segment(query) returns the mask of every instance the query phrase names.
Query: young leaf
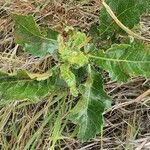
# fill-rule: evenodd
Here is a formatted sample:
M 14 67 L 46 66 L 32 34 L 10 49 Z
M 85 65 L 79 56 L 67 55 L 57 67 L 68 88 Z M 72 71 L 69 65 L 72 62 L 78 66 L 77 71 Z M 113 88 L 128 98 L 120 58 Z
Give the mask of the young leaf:
M 135 43 L 131 45 L 127 44 L 121 44 L 117 45 L 117 44 L 112 45 L 112 47 L 105 52 L 101 51 L 98 52 L 94 55 L 90 57 L 94 59 L 97 66 L 101 67 L 107 71 L 108 71 L 110 76 L 112 80 L 117 80 L 122 82 L 126 82 L 130 77 L 142 75 L 140 76 L 148 77 L 149 79 L 150 75 L 149 67 L 150 65 L 150 48 L 149 46 L 139 42 L 140 43 Z
M 81 99 L 79 101 L 75 107 L 71 112 L 70 116 L 69 117 L 72 121 L 80 126 L 80 128 L 78 136 L 81 141 L 86 141 L 96 136 L 96 134 L 100 132 L 103 121 L 103 115 L 102 115 L 106 107 L 109 107 L 111 102 L 110 103 L 110 99 L 105 92 L 103 88 L 103 84 L 101 75 L 94 70 L 91 70 L 89 66 L 88 74 L 89 72 L 88 78 L 85 84 L 80 86 L 80 91 L 82 95 Z
M 15 40 L 19 45 L 23 46 L 24 51 L 25 51 L 36 56 L 42 57 L 48 54 L 49 52 L 52 56 L 54 52 L 55 54 L 56 48 L 57 50 L 57 46 L 56 33 L 55 36 L 53 36 L 51 35 L 55 32 L 51 32 L 53 31 L 47 29 L 46 36 L 42 35 L 40 30 L 36 23 L 35 22 L 32 16 L 26 16 L 14 14 L 12 14 L 12 17 L 15 23 Z
M 88 64 L 88 57 L 81 51 L 80 50 L 81 46 L 83 43 L 81 42 L 85 41 L 83 39 L 85 38 L 81 37 L 82 40 L 84 41 L 81 41 L 79 40 L 80 38 L 75 36 L 79 35 L 77 36 L 81 35 L 77 32 L 77 34 L 76 34 L 72 37 L 71 37 L 67 43 L 64 43 L 63 37 L 61 36 L 58 37 L 58 40 L 59 46 L 58 50 L 61 56 L 62 60 L 66 62 L 71 65 L 77 65 L 77 67 L 81 67 L 87 64 Z M 76 41 L 74 38 L 76 37 Z
M 140 16 L 147 11 L 150 7 L 150 1 L 148 0 L 112 0 L 105 0 L 107 4 L 111 7 L 112 10 L 121 22 L 126 26 L 131 29 L 137 24 L 138 24 L 140 20 Z M 112 36 L 115 32 L 119 33 L 123 33 L 123 31 L 113 20 L 106 11 L 103 7 L 100 13 L 100 25 L 99 27 L 100 35 L 104 37 Z
M 87 63 L 88 65 L 88 58 L 83 52 L 79 51 L 80 52 L 74 52 L 70 53 L 70 54 L 67 59 L 70 64 L 73 65 L 74 64 L 78 66 L 78 67 L 82 67 L 86 65 Z
M 61 76 L 61 77 L 68 85 L 70 89 L 71 94 L 74 96 L 78 96 L 78 92 L 76 86 L 76 80 L 75 76 L 70 70 L 70 66 L 68 64 L 64 64 L 60 66 Z
M 77 51 L 81 49 L 83 46 L 87 44 L 89 40 L 86 35 L 87 34 L 77 31 L 75 32 L 74 30 L 73 35 L 71 35 L 67 43 L 67 46 L 71 48 L 69 49 L 73 49 Z

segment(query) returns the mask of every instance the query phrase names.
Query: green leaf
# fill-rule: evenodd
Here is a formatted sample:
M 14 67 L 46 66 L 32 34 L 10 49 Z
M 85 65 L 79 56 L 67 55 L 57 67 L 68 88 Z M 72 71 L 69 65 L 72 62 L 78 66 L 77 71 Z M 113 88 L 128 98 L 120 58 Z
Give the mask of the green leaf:
M 78 91 L 76 87 L 76 80 L 75 76 L 70 69 L 70 66 L 68 64 L 64 64 L 60 66 L 61 76 L 62 79 L 66 82 L 70 89 L 71 94 L 76 97 L 77 95 L 78 97 Z
M 58 46 L 56 38 L 56 34 L 55 32 L 55 36 L 53 36 L 54 32 L 50 30 L 47 29 L 46 36 L 42 35 L 40 30 L 33 18 L 32 16 L 26 16 L 14 14 L 11 15 L 15 23 L 15 39 L 16 43 L 17 43 L 23 47 L 24 51 L 28 52 L 29 53 L 36 56 L 42 57 L 50 53 L 52 55 L 54 54 L 57 49 Z
M 83 142 L 95 137 L 97 133 L 100 133 L 102 124 L 103 124 L 103 115 L 102 115 L 106 107 L 109 107 L 111 103 L 110 99 L 105 92 L 103 88 L 103 84 L 101 75 L 94 70 L 90 70 L 92 69 L 89 66 L 88 73 L 88 78 L 85 84 L 80 86 L 80 91 L 82 95 L 81 99 L 79 101 L 75 107 L 71 112 L 70 116 L 69 117 L 72 121 L 80 126 L 78 137 Z
M 42 99 L 43 98 L 49 94 L 47 93 L 54 91 L 55 78 L 53 77 L 50 78 L 46 80 L 40 81 L 31 80 L 27 75 L 27 74 L 21 71 L 16 75 L 14 76 L 9 76 L 5 74 L 3 76 L 1 73 L 0 78 L 0 105 L 2 105 L 6 103 L 10 102 L 14 100 L 19 100 L 28 99 L 34 101 L 38 101 Z
M 74 65 L 74 64 L 78 66 L 76 67 L 82 67 L 87 64 L 88 64 L 88 59 L 86 55 L 82 52 L 81 51 L 77 52 L 73 51 L 75 52 L 73 52 L 69 54 L 67 54 L 69 55 L 65 57 L 64 55 L 64 59 L 69 62 L 69 64 Z
M 147 11 L 150 7 L 150 1 L 148 0 L 112 0 L 106 0 L 106 4 L 107 3 L 118 18 L 124 25 L 131 29 L 137 24 L 138 24 L 140 20 L 140 16 Z M 118 33 L 123 33 L 123 31 L 112 19 L 103 7 L 100 13 L 100 22 L 99 31 L 101 36 L 104 37 L 112 36 L 112 34 L 117 32 Z
M 77 31 L 77 35 L 76 33 L 73 37 L 71 37 L 65 44 L 63 38 L 64 37 L 60 36 L 58 38 L 59 47 L 58 50 L 61 55 L 62 60 L 71 65 L 77 65 L 77 67 L 81 67 L 87 64 L 88 64 L 88 57 L 81 51 L 80 50 L 81 47 L 85 45 L 82 43 L 86 42 L 83 40 L 82 33 L 80 38 L 79 38 L 75 36 L 79 36 L 80 35 Z M 82 40 L 80 41 L 79 39 L 81 38 Z M 75 41 L 75 37 L 76 37 L 76 39 Z
M 74 74 L 76 78 L 76 83 L 78 87 L 80 84 L 84 82 L 87 76 L 87 66 L 79 68 L 70 68 L 73 70 L 71 70 Z
M 112 45 L 112 47 L 105 52 L 104 51 L 100 51 L 96 53 L 92 56 L 93 55 L 89 56 L 94 60 L 98 67 L 100 67 L 109 72 L 109 74 L 112 80 L 117 80 L 122 82 L 126 82 L 130 77 L 138 76 L 140 75 L 149 78 L 150 76 L 150 72 L 149 68 L 150 64 L 150 46 L 143 43 L 137 42 L 139 43 L 133 43 L 132 45 L 126 44 L 116 44 Z
M 45 37 L 51 39 L 57 40 L 58 36 L 58 32 L 55 31 L 49 28 L 46 28 L 44 29 L 46 34 Z
M 56 67 L 53 68 L 48 70 L 47 72 L 43 73 L 39 74 L 41 73 L 32 73 L 26 70 L 20 70 L 20 69 L 15 71 L 11 73 L 9 73 L 3 72 L 0 68 L 0 76 L 4 76 L 4 75 L 21 77 L 29 78 L 33 80 L 42 81 L 40 80 L 45 80 L 52 76 L 52 73 L 55 68 Z
M 72 34 L 74 35 L 71 35 L 66 45 L 69 47 L 71 48 L 69 49 L 73 49 L 77 51 L 81 49 L 79 48 L 81 48 L 85 45 L 87 44 L 88 40 L 88 39 L 85 33 L 79 32 L 80 31 L 76 31 Z
M 39 74 L 40 73 L 31 73 L 27 71 L 24 72 L 30 77 L 30 79 L 34 80 L 32 79 L 39 81 L 45 80 L 52 76 L 52 69 L 48 70 L 47 72 Z

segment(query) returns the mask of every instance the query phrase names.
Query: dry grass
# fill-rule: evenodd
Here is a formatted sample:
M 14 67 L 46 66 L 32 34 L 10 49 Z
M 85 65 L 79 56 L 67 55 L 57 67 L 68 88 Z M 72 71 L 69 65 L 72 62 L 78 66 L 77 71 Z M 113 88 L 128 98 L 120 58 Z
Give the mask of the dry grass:
M 74 150 L 117 150 L 150 150 L 150 96 L 147 94 L 141 95 L 149 89 L 150 85 L 150 81 L 147 80 L 141 77 L 134 78 L 125 84 L 120 84 L 110 81 L 106 74 L 104 74 L 105 82 L 105 88 L 109 94 L 113 99 L 113 106 L 104 113 L 105 119 L 103 135 L 97 137 L 89 142 L 81 143 L 77 140 L 72 138 L 75 133 L 71 133 L 74 127 L 70 122 L 65 126 L 66 120 L 59 122 L 59 117 L 63 118 L 66 114 L 68 109 L 63 105 L 62 98 L 60 97 L 51 96 L 50 98 L 34 104 L 28 101 L 16 102 L 4 107 L 0 107 L 0 149 L 5 150 L 21 150 L 25 149 L 44 150 L 48 150 L 50 146 L 55 145 L 55 149 Z M 62 2 L 62 0 L 55 1 L 51 3 L 47 0 L 24 1 L 15 0 L 11 0 L 7 2 L 4 1 L 0 2 L 0 53 L 4 56 L 8 56 L 12 61 L 6 59 L 4 64 L 4 60 L 0 59 L 0 68 L 10 71 L 15 62 L 17 68 L 22 67 L 32 71 L 38 68 L 38 71 L 43 71 L 44 67 L 45 66 L 39 67 L 45 61 L 50 65 L 50 58 L 43 60 L 24 54 L 22 55 L 18 46 L 14 44 L 13 29 L 13 24 L 10 18 L 9 14 L 12 13 L 30 14 L 34 15 L 39 25 L 50 27 L 60 32 L 63 32 L 64 26 L 72 26 L 85 31 L 88 31 L 90 26 L 93 22 L 97 22 L 100 4 L 98 0 L 86 2 L 77 2 L 69 0 Z M 54 124 L 60 124 L 64 125 L 63 127 L 58 127 L 61 131 L 58 135 L 54 135 L 57 128 L 54 128 Z M 58 111 L 58 108 L 53 108 L 54 101 L 58 106 L 62 105 L 60 115 L 56 115 Z M 68 108 L 71 102 L 67 102 Z

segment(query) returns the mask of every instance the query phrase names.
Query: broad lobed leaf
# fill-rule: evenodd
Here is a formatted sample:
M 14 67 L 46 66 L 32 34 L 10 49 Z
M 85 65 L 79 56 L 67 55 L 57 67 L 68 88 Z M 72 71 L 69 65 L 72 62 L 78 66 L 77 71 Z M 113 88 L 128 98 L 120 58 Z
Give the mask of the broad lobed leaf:
M 45 29 L 45 35 L 40 32 L 42 32 L 37 25 L 32 16 L 26 16 L 14 14 L 11 15 L 15 23 L 15 39 L 16 43 L 17 43 L 23 47 L 24 51 L 36 56 L 42 57 L 50 53 L 52 56 L 53 54 L 55 58 L 56 52 L 58 46 L 57 41 L 57 37 L 58 33 L 53 31 L 50 29 Z
M 150 10 L 150 1 L 148 0 L 106 0 L 106 2 L 110 7 L 121 22 L 126 26 L 131 29 L 136 25 L 138 24 L 140 20 L 140 16 L 148 10 Z M 98 28 L 99 31 L 101 36 L 104 37 L 112 36 L 114 32 L 115 33 L 118 33 L 116 34 L 123 33 L 123 31 L 113 20 L 106 11 L 105 8 L 101 8 L 103 9 L 100 12 L 100 25 Z
M 14 100 L 19 100 L 28 99 L 32 101 L 38 101 L 45 97 L 51 90 L 51 93 L 54 89 L 55 78 L 51 78 L 41 81 L 37 81 L 29 79 L 31 78 L 22 77 L 24 76 L 20 77 L 12 76 L 12 77 L 5 75 L 1 75 L 0 78 L 0 105 L 2 105 L 6 103 L 12 102 Z
M 105 92 L 103 88 L 103 84 L 101 75 L 94 70 L 89 67 L 88 72 L 89 72 L 88 77 L 88 78 L 85 84 L 80 86 L 80 92 L 82 95 L 82 96 L 77 104 L 73 110 L 71 111 L 70 116 L 69 116 L 72 121 L 80 126 L 78 137 L 83 142 L 95 137 L 97 133 L 100 133 L 102 124 L 103 124 L 103 115 L 102 115 L 106 107 L 109 107 L 111 102 L 110 99 Z
M 138 42 L 130 45 L 128 44 L 115 44 L 111 46 L 112 47 L 105 52 L 103 51 L 94 52 L 96 53 L 92 56 L 89 56 L 93 59 L 97 66 L 98 66 L 109 72 L 109 74 L 112 80 L 118 80 L 116 81 L 126 82 L 130 77 L 139 76 L 143 76 L 149 78 L 150 78 L 150 72 L 149 68 L 150 64 L 150 46 L 143 43 Z
M 22 100 L 27 99 L 34 102 L 40 101 L 44 98 L 49 94 L 54 93 L 52 94 L 57 94 L 61 91 L 62 93 L 67 92 L 67 86 L 65 82 L 59 78 L 57 74 L 55 69 L 53 70 L 51 70 L 46 73 L 42 74 L 32 74 L 24 70 L 19 70 L 13 74 L 10 74 L 0 71 L 0 105 L 4 105 L 12 102 L 16 100 Z M 52 75 L 53 72 L 53 77 Z

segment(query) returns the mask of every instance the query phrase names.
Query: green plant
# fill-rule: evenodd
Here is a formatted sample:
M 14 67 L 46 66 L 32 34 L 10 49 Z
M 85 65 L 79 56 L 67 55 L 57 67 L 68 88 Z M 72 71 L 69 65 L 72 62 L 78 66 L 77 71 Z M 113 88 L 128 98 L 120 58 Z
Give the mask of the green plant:
M 119 28 L 111 18 L 107 14 L 105 9 L 102 9 L 100 18 L 102 22 L 107 21 L 105 24 L 108 28 L 104 27 L 104 24 L 100 24 L 96 30 L 101 38 L 105 38 L 100 34 L 103 32 L 107 35 L 105 37 L 111 37 L 112 43 L 111 47 L 107 49 L 102 49 L 95 46 L 91 39 L 85 34 L 69 27 L 65 28 L 66 37 L 65 36 L 47 28 L 41 28 L 37 26 L 32 16 L 27 16 L 12 14 L 12 17 L 15 23 L 15 42 L 21 46 L 24 52 L 43 59 L 46 57 L 52 57 L 54 65 L 50 68 L 47 68 L 44 73 L 31 72 L 22 68 L 20 69 L 14 69 L 12 73 L 2 70 L 0 73 L 0 104 L 3 105 L 11 102 L 17 100 L 27 99 L 36 102 L 48 97 L 52 94 L 55 95 L 62 93 L 66 93 L 66 95 L 73 95 L 75 103 L 72 107 L 72 109 L 67 116 L 67 118 L 79 126 L 78 137 L 81 141 L 85 141 L 95 137 L 97 133 L 100 133 L 103 122 L 103 113 L 107 108 L 111 106 L 111 99 L 104 90 L 103 86 L 102 69 L 106 70 L 113 81 L 126 82 L 131 77 L 137 76 L 141 75 L 149 79 L 150 73 L 148 66 L 150 65 L 150 49 L 149 45 L 142 41 L 136 40 L 132 41 L 128 38 L 123 30 Z M 143 1 L 139 1 L 138 5 L 134 0 L 122 10 L 118 7 L 123 1 L 119 1 L 119 5 L 115 3 L 112 0 L 107 2 L 111 4 L 115 12 L 117 6 L 117 15 L 122 22 L 130 28 L 137 24 L 140 15 L 147 10 L 149 3 L 143 3 Z M 137 16 L 134 15 L 133 22 L 128 22 L 128 18 L 134 9 L 128 9 L 130 5 L 133 5 L 136 9 Z M 110 36 L 115 33 L 115 38 L 116 40 L 118 35 L 123 34 L 124 38 L 118 43 Z M 1 58 L 3 60 L 7 59 L 15 64 L 19 62 L 20 60 L 10 58 L 2 55 Z M 137 8 L 143 6 L 142 10 Z M 60 117 L 55 123 L 59 122 Z M 60 129 L 60 122 L 58 127 Z M 113 26 L 109 25 L 113 24 Z

